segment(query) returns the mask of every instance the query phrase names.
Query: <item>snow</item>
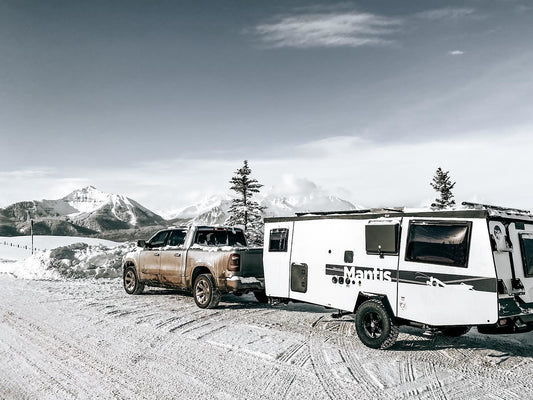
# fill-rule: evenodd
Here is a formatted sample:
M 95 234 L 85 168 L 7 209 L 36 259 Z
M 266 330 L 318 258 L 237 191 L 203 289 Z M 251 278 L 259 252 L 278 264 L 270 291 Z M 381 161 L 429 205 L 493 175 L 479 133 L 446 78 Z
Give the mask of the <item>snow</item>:
M 307 399 L 312 400 L 357 399 L 527 399 L 533 397 L 533 387 L 530 376 L 533 365 L 533 333 L 494 336 L 482 335 L 473 330 L 463 337 L 449 338 L 439 334 L 426 337 L 420 329 L 402 327 L 396 346 L 387 351 L 368 349 L 356 337 L 352 316 L 331 319 L 332 310 L 302 303 L 271 306 L 257 303 L 252 295 L 235 296 L 225 295 L 216 309 L 199 309 L 190 295 L 180 292 L 149 288 L 140 296 L 126 295 L 119 279 L 42 281 L 16 279 L 0 274 L 0 354 L 4 362 L 0 364 L 0 398 L 18 399 L 161 398 L 228 399 Z
M 96 245 L 101 244 L 105 246 L 112 247 L 117 245 L 120 243 L 104 239 L 73 236 L 60 236 L 34 235 L 34 249 L 41 250 L 51 249 L 56 247 L 69 245 L 75 243 L 86 243 L 90 245 Z M 21 260 L 31 255 L 31 236 L 24 236 L 4 237 L 0 236 L 0 260 L 9 261 L 14 261 Z
M 31 237 L 0 237 L 0 274 L 9 274 L 18 278 L 31 279 L 47 279 L 86 278 L 90 277 L 99 278 L 114 278 L 120 276 L 122 258 L 126 252 L 130 251 L 134 248 L 134 244 L 130 243 L 121 244 L 107 240 L 91 238 L 50 236 L 35 236 L 35 246 L 43 246 L 31 256 Z M 22 247 L 15 247 L 4 243 L 17 244 Z M 42 249 L 46 246 L 47 250 Z

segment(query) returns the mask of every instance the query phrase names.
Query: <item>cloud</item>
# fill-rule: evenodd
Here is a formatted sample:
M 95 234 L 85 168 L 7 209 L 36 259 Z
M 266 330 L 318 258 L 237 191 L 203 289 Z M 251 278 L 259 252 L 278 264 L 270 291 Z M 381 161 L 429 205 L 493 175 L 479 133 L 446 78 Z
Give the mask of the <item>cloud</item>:
M 461 55 L 465 54 L 465 52 L 460 50 L 452 50 L 454 51 L 449 51 L 449 54 L 453 56 Z
M 276 48 L 288 47 L 299 48 L 324 47 L 352 47 L 389 45 L 395 42 L 389 36 L 397 31 L 402 23 L 401 18 L 394 18 L 367 13 L 352 12 L 303 13 L 294 15 L 277 17 L 275 22 L 261 24 L 255 27 L 254 31 L 268 46 Z
M 466 17 L 470 17 L 475 15 L 475 10 L 471 8 L 453 7 L 449 7 L 445 8 L 437 9 L 423 11 L 415 14 L 416 17 L 427 20 L 431 21 L 457 19 Z

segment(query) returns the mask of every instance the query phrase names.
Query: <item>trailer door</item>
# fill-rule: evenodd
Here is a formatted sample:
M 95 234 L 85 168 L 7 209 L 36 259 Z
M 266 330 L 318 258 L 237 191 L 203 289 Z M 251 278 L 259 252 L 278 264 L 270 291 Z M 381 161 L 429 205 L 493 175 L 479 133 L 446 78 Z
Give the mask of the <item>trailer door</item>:
M 291 260 L 292 242 L 294 226 L 294 222 L 289 221 L 285 222 L 265 223 L 264 249 L 263 256 L 265 283 L 265 288 L 267 296 L 272 297 L 289 298 L 290 266 Z
M 433 218 L 420 219 L 412 218 L 404 218 L 402 242 L 398 275 L 398 316 L 405 319 L 435 326 L 458 325 L 474 325 L 496 323 L 498 316 L 498 302 L 496 274 L 492 254 L 486 220 L 482 219 L 459 220 L 455 219 L 440 220 Z

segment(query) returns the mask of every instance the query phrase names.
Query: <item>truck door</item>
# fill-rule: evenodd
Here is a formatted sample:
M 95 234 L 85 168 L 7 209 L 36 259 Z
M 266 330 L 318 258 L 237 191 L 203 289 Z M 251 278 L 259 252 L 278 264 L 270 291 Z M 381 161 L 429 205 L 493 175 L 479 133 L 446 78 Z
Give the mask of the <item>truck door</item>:
M 169 231 L 162 231 L 157 233 L 146 243 L 146 247 L 140 252 L 140 264 L 141 278 L 147 280 L 158 280 L 161 260 L 161 249 L 165 244 Z
M 405 319 L 435 326 L 458 325 L 474 325 L 496 323 L 498 316 L 498 301 L 496 276 L 486 219 L 470 219 L 466 220 L 452 219 L 440 220 L 436 218 L 404 218 L 398 276 L 398 316 Z
M 186 254 L 184 244 L 187 231 L 184 229 L 179 229 L 171 231 L 166 243 L 167 244 L 162 250 L 160 254 L 161 259 L 160 264 L 160 269 L 159 273 L 161 282 L 164 283 L 175 286 L 185 286 L 184 277 L 185 258 Z
M 294 222 L 288 221 L 286 222 L 267 223 L 265 226 L 265 234 L 263 260 L 264 266 L 265 288 L 267 296 L 273 297 L 288 298 L 289 294 L 291 254 L 292 241 L 294 226 Z

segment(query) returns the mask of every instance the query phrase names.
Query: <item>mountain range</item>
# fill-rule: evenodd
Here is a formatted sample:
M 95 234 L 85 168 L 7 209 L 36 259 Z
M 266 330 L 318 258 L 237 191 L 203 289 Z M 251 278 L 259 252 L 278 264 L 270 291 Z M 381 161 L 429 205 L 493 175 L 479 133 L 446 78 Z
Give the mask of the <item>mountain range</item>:
M 188 224 L 223 224 L 227 217 L 232 198 L 226 195 L 211 196 L 196 204 L 165 213 L 165 218 L 148 209 L 137 202 L 125 196 L 103 192 L 91 186 L 74 191 L 61 199 L 54 200 L 28 201 L 18 202 L 0 210 L 0 236 L 10 236 L 30 234 L 30 220 L 34 221 L 33 229 L 35 234 L 82 236 L 97 236 L 118 239 L 128 239 L 152 232 L 164 226 Z M 321 193 L 297 196 L 271 196 L 258 197 L 258 202 L 265 207 L 265 216 L 286 216 L 293 215 L 297 212 L 350 210 L 361 208 L 345 200 Z

